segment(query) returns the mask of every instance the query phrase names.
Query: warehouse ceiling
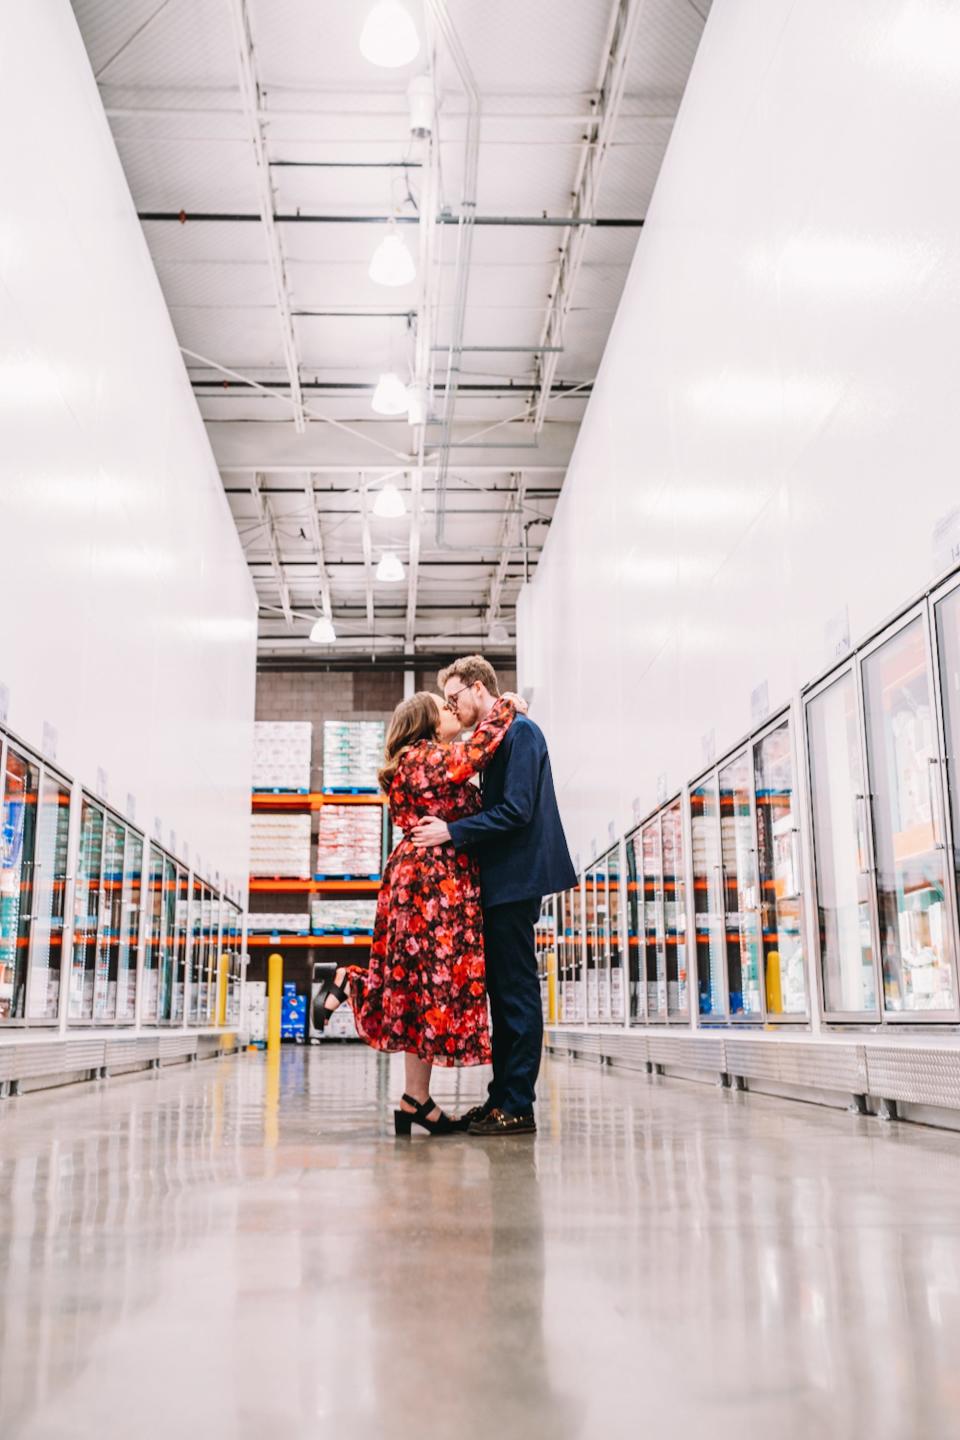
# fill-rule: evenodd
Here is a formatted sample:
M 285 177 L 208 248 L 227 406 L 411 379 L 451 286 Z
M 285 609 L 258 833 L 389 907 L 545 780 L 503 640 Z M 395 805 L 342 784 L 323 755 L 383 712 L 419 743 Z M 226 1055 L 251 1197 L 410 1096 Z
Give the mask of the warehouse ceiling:
M 467 646 L 512 653 L 518 592 L 536 566 L 703 28 L 710 0 L 401 0 L 420 42 L 415 59 L 391 69 L 370 62 L 359 43 L 374 0 L 73 0 L 73 5 L 259 596 L 262 663 L 442 653 Z M 370 261 L 389 235 L 393 261 L 405 249 L 412 278 L 387 287 L 370 278 Z M 391 372 L 409 412 L 389 417 L 373 410 L 375 386 Z M 388 484 L 401 494 L 402 514 L 382 516 Z M 404 36 L 373 32 L 395 60 Z M 308 638 L 318 618 L 331 622 L 324 644 Z

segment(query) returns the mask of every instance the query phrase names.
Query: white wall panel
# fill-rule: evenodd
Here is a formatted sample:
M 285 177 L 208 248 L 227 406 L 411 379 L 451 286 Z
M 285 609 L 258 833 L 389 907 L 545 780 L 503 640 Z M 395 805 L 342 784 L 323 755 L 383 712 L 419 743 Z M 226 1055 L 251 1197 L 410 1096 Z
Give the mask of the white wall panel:
M 703 735 L 714 730 L 718 755 L 751 727 L 751 691 L 765 681 L 775 710 L 827 664 L 826 626 L 846 606 L 854 643 L 932 580 L 942 566 L 931 539 L 937 520 L 958 503 L 960 332 L 960 196 L 952 179 L 960 166 L 960 9 L 944 0 L 715 0 L 540 567 L 522 608 L 520 679 L 535 689 L 534 713 L 548 729 L 565 816 L 583 860 L 612 818 L 621 831 L 631 822 L 634 797 L 646 811 L 703 768 Z
M 39 748 L 46 724 L 57 730 L 57 763 L 92 789 L 102 768 L 108 776 L 108 797 L 122 812 L 133 795 L 137 823 L 150 834 L 156 816 L 203 867 L 242 888 L 247 867 L 256 631 L 254 596 L 227 504 L 68 0 L 44 0 L 43 4 L 2 7 L 0 28 L 0 173 L 4 197 L 0 241 L 0 683 L 10 689 L 9 727 Z

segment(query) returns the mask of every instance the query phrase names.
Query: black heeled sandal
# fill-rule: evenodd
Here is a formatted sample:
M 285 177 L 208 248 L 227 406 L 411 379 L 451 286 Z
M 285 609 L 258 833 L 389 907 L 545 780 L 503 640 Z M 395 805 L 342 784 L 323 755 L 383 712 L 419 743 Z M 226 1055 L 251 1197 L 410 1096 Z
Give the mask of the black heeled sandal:
M 400 1109 L 394 1110 L 395 1132 L 396 1136 L 410 1136 L 414 1123 L 421 1125 L 432 1136 L 441 1136 L 460 1133 L 460 1126 L 441 1110 L 436 1121 L 427 1118 L 432 1110 L 437 1108 L 431 1097 L 421 1104 L 405 1093 L 402 1098 L 405 1103 L 416 1107 L 415 1111 L 407 1111 Z
M 314 998 L 312 1015 L 314 1030 L 322 1032 L 328 1019 L 334 1014 L 339 1005 L 349 999 L 346 984 L 337 984 L 336 977 L 337 971 L 334 971 Z M 332 1009 L 328 1009 L 326 1002 L 332 996 L 337 999 L 338 1005 Z

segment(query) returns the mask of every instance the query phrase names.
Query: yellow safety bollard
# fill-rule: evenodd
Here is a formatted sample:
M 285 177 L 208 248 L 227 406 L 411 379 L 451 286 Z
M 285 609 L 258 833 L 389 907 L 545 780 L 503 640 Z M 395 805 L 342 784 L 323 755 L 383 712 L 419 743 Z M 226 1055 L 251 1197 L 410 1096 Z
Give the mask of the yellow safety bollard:
M 275 952 L 268 957 L 268 992 L 267 1051 L 279 1053 L 281 1041 L 281 1025 L 283 974 L 283 956 Z
M 547 968 L 548 1024 L 557 1024 L 557 959 L 555 950 L 549 950 L 546 958 Z
M 780 1015 L 783 1011 L 782 988 L 781 981 L 780 958 L 779 951 L 771 950 L 767 956 L 766 975 L 767 1005 L 768 1014 Z
M 229 962 L 227 953 L 220 953 L 218 960 L 217 983 L 217 1024 L 221 1027 L 225 1026 L 227 1021 L 228 969 Z

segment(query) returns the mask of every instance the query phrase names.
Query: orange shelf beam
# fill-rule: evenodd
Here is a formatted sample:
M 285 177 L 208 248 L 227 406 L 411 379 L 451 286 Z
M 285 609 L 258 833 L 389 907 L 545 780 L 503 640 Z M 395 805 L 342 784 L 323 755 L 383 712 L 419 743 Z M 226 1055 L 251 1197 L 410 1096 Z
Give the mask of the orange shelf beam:
M 251 893 L 269 893 L 296 894 L 330 892 L 340 892 L 370 894 L 376 894 L 380 888 L 380 881 L 366 880 L 328 880 L 320 881 L 301 879 L 258 877 L 251 877 L 249 881 L 249 889 Z
M 299 793 L 288 793 L 252 792 L 252 809 L 257 810 L 318 810 L 325 805 L 377 805 L 382 807 L 387 804 L 386 797 L 380 794 L 367 793 L 363 794 L 326 794 L 321 792 Z
M 247 942 L 248 948 L 253 947 L 273 948 L 304 947 L 369 948 L 374 937 L 367 935 L 351 937 L 335 935 L 288 935 L 274 936 L 264 934 L 248 936 Z

